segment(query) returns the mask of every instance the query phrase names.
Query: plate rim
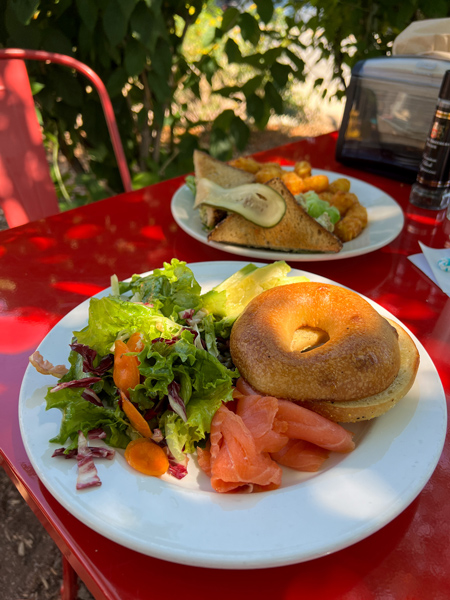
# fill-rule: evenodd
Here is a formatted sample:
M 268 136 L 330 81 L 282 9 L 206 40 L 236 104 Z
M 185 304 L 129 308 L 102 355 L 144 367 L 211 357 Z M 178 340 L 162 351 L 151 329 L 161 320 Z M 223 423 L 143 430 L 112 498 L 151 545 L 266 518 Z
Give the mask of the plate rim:
M 318 253 L 285 253 L 278 251 L 244 247 L 208 241 L 205 233 L 194 230 L 182 219 L 176 210 L 180 196 L 190 191 L 186 184 L 181 185 L 172 195 L 170 207 L 172 216 L 178 226 L 188 235 L 197 241 L 213 248 L 246 258 L 255 258 L 265 260 L 284 260 L 294 262 L 316 262 L 340 260 L 364 255 L 384 247 L 396 239 L 403 229 L 405 222 L 404 213 L 399 203 L 391 196 L 379 188 L 360 179 L 337 172 L 320 169 L 313 169 L 314 174 L 332 175 L 337 178 L 341 177 L 365 186 L 383 195 L 396 210 L 396 216 L 399 220 L 397 227 L 392 233 L 376 243 L 362 248 L 357 248 L 345 252 L 345 242 L 343 251 L 334 254 Z M 293 170 L 292 166 L 287 165 L 282 167 L 287 170 Z
M 398 506 L 381 522 L 373 522 L 371 527 L 361 525 L 361 531 L 357 531 L 330 547 L 305 555 L 278 552 L 275 557 L 273 551 L 269 557 L 246 558 L 237 552 L 231 560 L 218 553 L 217 557 L 208 553 L 196 551 L 195 555 L 186 556 L 186 551 L 178 551 L 170 547 L 149 547 L 138 543 L 130 537 L 127 539 L 119 532 L 99 530 L 95 519 L 84 520 L 86 515 L 74 509 L 70 501 L 61 496 L 48 486 L 48 480 L 38 461 L 30 452 L 27 438 L 23 430 L 24 405 L 26 400 L 24 396 L 25 380 L 32 367 L 28 365 L 21 386 L 18 406 L 20 430 L 27 455 L 44 486 L 69 512 L 88 526 L 108 538 L 124 546 L 150 556 L 181 564 L 211 568 L 231 569 L 268 568 L 303 562 L 338 551 L 364 539 L 387 524 L 397 516 L 417 497 L 432 475 L 440 458 L 445 441 L 446 419 L 441 444 L 435 450 L 435 456 L 422 479 L 420 486 L 416 486 L 406 502 L 398 498 Z M 445 394 L 438 374 L 428 354 L 420 342 L 397 317 L 373 301 L 363 295 L 359 294 L 373 305 L 401 324 L 414 340 L 421 354 L 426 356 L 433 369 L 433 375 L 440 390 L 441 410 L 446 414 Z M 210 267 L 220 265 L 233 266 L 233 273 L 238 268 L 245 265 L 248 261 L 206 261 L 194 263 L 187 263 L 190 268 Z M 66 314 L 47 334 L 39 345 L 38 350 L 51 336 L 52 332 L 60 326 L 62 320 L 89 303 L 89 297 Z M 341 285 L 329 279 L 294 267 L 291 271 L 293 276 L 299 273 L 309 275 L 318 280 Z M 104 296 L 111 288 L 106 288 L 92 297 Z M 278 492 L 292 494 L 292 488 L 281 488 Z M 209 496 L 218 497 L 214 492 L 210 492 Z M 72 487 L 75 488 L 75 480 Z M 44 382 L 41 387 L 45 387 Z M 57 418 L 59 424 L 59 414 Z

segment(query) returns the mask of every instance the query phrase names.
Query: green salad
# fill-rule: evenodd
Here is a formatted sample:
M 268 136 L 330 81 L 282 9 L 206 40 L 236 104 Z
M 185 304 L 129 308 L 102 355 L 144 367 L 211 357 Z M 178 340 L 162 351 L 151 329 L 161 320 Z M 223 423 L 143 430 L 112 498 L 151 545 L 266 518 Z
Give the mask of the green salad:
M 146 276 L 134 275 L 130 281 L 120 282 L 113 275 L 111 295 L 90 300 L 88 324 L 80 331 L 74 331 L 68 359 L 70 368 L 46 394 L 46 409 L 58 408 L 62 414 L 60 433 L 49 441 L 64 446 L 60 453 L 68 454 L 79 448 L 80 432 L 87 439 L 92 432 L 99 432 L 109 446 L 123 448 L 142 435 L 124 410 L 122 399 L 124 393 L 153 433 L 153 438 L 166 449 L 172 462 L 182 464 L 186 456 L 207 440 L 213 416 L 222 404 L 232 400 L 234 382 L 239 374 L 232 364 L 228 341 L 233 323 L 251 299 L 266 289 L 296 281 L 305 281 L 305 277 L 288 277 L 290 268 L 283 260 L 260 268 L 250 263 L 210 291 L 203 292 L 192 271 L 184 262 L 174 259 Z M 116 383 L 114 349 L 119 342 L 126 344 L 137 333 L 141 343 L 138 350 L 130 349 L 126 356 L 137 357 L 138 373 L 134 386 L 120 391 Z

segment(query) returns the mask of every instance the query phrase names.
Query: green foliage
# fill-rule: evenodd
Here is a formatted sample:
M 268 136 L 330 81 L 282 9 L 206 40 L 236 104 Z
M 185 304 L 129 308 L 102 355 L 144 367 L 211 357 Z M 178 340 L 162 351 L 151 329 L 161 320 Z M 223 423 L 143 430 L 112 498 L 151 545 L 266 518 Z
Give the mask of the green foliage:
M 267 0 L 243 1 L 221 9 L 221 2 L 196 0 L 5 0 L 0 5 L 0 46 L 40 49 L 71 55 L 90 66 L 105 83 L 111 98 L 134 184 L 138 187 L 192 170 L 192 151 L 199 146 L 198 131 L 206 125 L 209 131 L 208 149 L 215 156 L 227 160 L 235 151 L 244 152 L 252 128 L 264 129 L 271 115 L 284 113 L 288 86 L 305 80 L 304 53 L 308 45 L 318 49 L 319 57 L 333 60 L 333 78 L 339 82 L 337 96 L 345 95 L 344 68 L 353 66 L 358 59 L 387 54 L 395 37 L 414 19 L 449 16 L 450 8 L 446 0 L 414 0 L 402 5 L 393 5 L 390 0 L 287 0 L 283 3 Z M 28 66 L 39 115 L 44 125 L 45 138 L 52 150 L 63 154 L 75 176 L 71 181 L 54 166 L 54 177 L 66 202 L 75 195 L 80 183 L 88 188 L 91 200 L 122 190 L 99 98 L 81 75 L 61 66 L 30 62 Z M 312 41 L 306 45 L 302 36 L 308 30 L 313 32 Z M 325 94 L 322 80 L 314 83 Z M 210 112 L 203 115 L 198 106 L 207 107 Z M 86 169 L 86 156 L 91 170 Z
M 339 83 L 337 98 L 345 95 L 346 84 L 344 74 L 345 66 L 351 68 L 360 60 L 381 56 L 390 55 L 393 41 L 410 23 L 417 20 L 450 17 L 450 4 L 445 0 L 412 0 L 402 3 L 394 3 L 390 0 L 314 0 L 302 1 L 294 0 L 286 3 L 286 9 L 299 24 L 302 31 L 309 29 L 313 30 L 312 46 L 318 50 L 321 58 L 331 58 L 333 67 L 333 79 Z M 316 82 L 319 86 L 322 82 Z
M 235 150 L 244 150 L 252 126 L 264 128 L 272 112 L 282 112 L 282 91 L 289 78 L 303 79 L 303 65 L 292 61 L 287 51 L 279 45 L 278 33 L 269 27 L 275 10 L 271 0 L 260 0 L 254 5 L 223 10 L 212 1 L 152 0 L 7 0 L 0 7 L 0 46 L 39 49 L 71 55 L 90 66 L 104 81 L 112 101 L 127 158 L 136 186 L 192 170 L 192 152 L 199 144 L 199 139 L 192 130 L 203 121 L 193 118 L 189 109 L 193 104 L 222 96 L 233 101 L 233 110 L 226 108 L 214 115 L 211 125 L 211 152 L 222 159 L 229 158 Z M 63 154 L 76 174 L 86 175 L 86 166 L 79 156 L 88 157 L 93 176 L 110 192 L 121 191 L 121 185 L 100 103 L 96 92 L 81 75 L 63 67 L 29 61 L 28 68 L 33 81 L 36 103 L 45 128 L 46 140 Z M 228 71 L 232 65 L 239 70 L 241 81 L 230 89 Z M 65 198 L 64 176 L 57 176 L 57 168 L 54 176 Z

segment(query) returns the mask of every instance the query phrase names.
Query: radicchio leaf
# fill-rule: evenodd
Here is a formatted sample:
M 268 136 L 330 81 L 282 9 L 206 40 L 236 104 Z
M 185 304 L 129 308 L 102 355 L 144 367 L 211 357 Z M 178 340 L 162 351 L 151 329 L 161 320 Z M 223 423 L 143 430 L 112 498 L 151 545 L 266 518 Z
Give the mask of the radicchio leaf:
M 86 400 L 97 406 L 99 406 L 103 407 L 103 405 L 100 399 L 96 393 L 92 390 L 88 388 L 86 388 L 82 394 L 82 397 Z
M 181 480 L 182 479 L 186 476 L 188 472 L 186 466 L 182 465 L 178 463 L 174 462 L 172 463 L 169 459 L 169 464 L 168 473 L 173 476 L 177 479 Z
M 167 345 L 171 345 L 176 343 L 177 339 L 175 336 L 174 337 L 170 339 L 166 339 L 161 337 L 153 339 L 151 343 L 162 342 L 166 344 Z
M 201 337 L 196 327 L 196 325 L 194 329 L 194 327 L 184 327 L 183 329 L 187 331 L 188 331 L 194 335 L 194 344 L 197 348 L 202 349 L 206 349 L 206 344 L 202 338 Z
M 89 440 L 96 439 L 105 439 L 107 435 L 105 431 L 102 428 L 98 427 L 100 428 L 93 429 L 88 432 L 88 438 Z
M 172 454 L 168 446 L 167 445 L 166 450 L 169 462 L 168 473 L 177 479 L 181 479 L 186 476 L 188 472 L 187 468 L 189 459 L 186 454 L 183 462 L 178 462 Z
M 178 313 L 179 317 L 180 318 L 184 320 L 191 320 L 195 313 L 195 310 L 193 309 L 187 309 L 183 311 L 181 311 Z
M 86 488 L 100 486 L 101 482 L 94 463 L 93 458 L 87 443 L 87 440 L 82 431 L 78 431 L 78 448 L 77 459 L 78 471 L 76 487 L 77 490 L 86 489 Z
M 99 376 L 103 375 L 113 364 L 113 358 L 112 354 L 104 356 L 96 367 L 94 365 L 94 361 L 97 355 L 97 351 L 86 345 L 76 342 L 70 344 L 70 348 L 82 356 L 83 362 L 83 371 L 86 372 L 92 373 Z
M 115 454 L 115 450 L 110 448 L 98 447 L 89 447 L 88 451 L 92 458 L 104 458 L 110 460 L 114 458 Z M 66 459 L 72 459 L 77 458 L 78 452 L 77 448 L 72 449 L 67 452 L 65 448 L 64 447 L 56 449 L 53 453 L 51 457 L 62 457 Z
M 97 355 L 97 351 L 93 349 L 86 345 L 76 342 L 69 345 L 71 349 L 81 355 L 83 362 L 83 369 L 84 371 L 88 370 L 84 367 L 92 364 Z
M 156 405 L 149 409 L 145 412 L 144 417 L 146 421 L 150 421 L 153 417 L 157 416 L 163 412 L 166 408 L 166 396 L 163 396 L 157 403 Z
M 51 457 L 58 457 L 60 456 L 66 459 L 76 458 L 77 454 L 77 449 L 72 449 L 67 452 L 65 448 L 64 447 L 56 449 L 53 453 Z
M 51 393 L 54 393 L 62 389 L 70 387 L 87 387 L 99 381 L 101 381 L 101 377 L 88 377 L 77 380 L 73 380 L 68 382 L 64 382 L 57 385 L 50 390 Z
M 188 421 L 187 420 L 186 408 L 183 399 L 179 396 L 180 386 L 177 382 L 173 381 L 168 385 L 168 397 L 170 405 L 174 412 L 179 415 L 184 422 Z
M 114 355 L 110 354 L 103 357 L 98 365 L 92 369 L 90 369 L 90 372 L 94 373 L 96 375 L 103 375 L 106 371 L 112 367 L 113 363 L 113 356 Z
M 94 446 L 89 448 L 89 452 L 90 452 L 93 458 L 104 458 L 110 460 L 114 458 L 115 454 L 115 450 L 109 448 Z

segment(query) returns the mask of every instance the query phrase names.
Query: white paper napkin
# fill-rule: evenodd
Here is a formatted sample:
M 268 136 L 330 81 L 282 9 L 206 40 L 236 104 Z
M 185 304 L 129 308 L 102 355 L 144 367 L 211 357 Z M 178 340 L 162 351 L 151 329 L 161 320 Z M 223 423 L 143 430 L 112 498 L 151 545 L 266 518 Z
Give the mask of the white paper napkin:
M 450 248 L 438 249 L 428 247 L 419 241 L 419 244 L 423 252 L 407 257 L 434 282 L 446 294 L 450 297 L 450 271 L 445 271 L 440 268 L 438 264 L 442 259 L 450 259 Z

